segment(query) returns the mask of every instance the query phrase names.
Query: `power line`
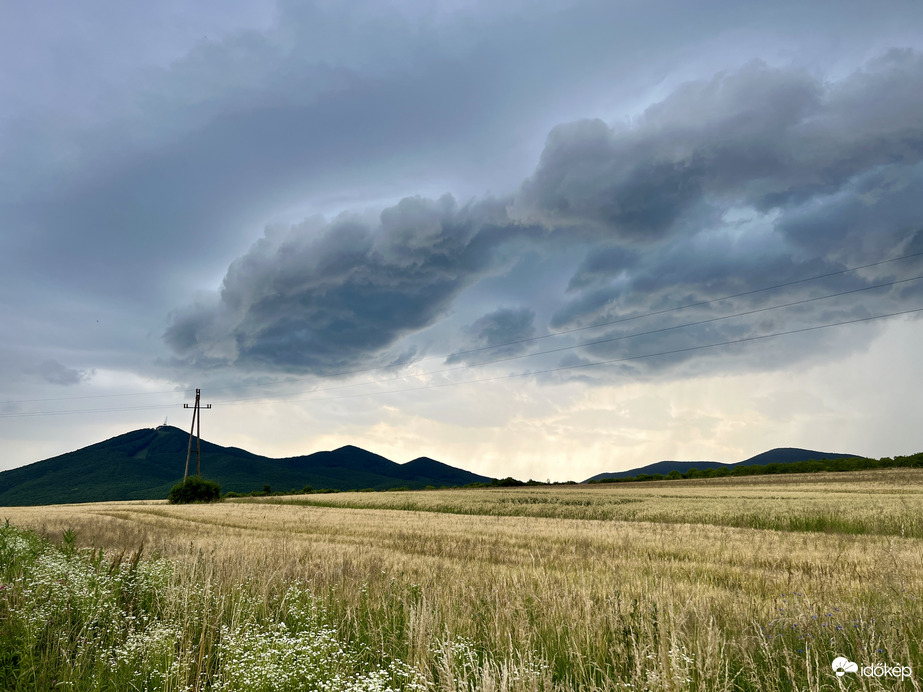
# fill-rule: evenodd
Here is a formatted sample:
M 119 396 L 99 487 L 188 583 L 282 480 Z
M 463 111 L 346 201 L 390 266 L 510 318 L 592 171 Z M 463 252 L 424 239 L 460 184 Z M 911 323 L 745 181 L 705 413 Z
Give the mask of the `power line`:
M 480 351 L 528 342 L 600 327 L 609 326 L 695 307 L 702 307 L 723 301 L 755 294 L 840 275 L 897 261 L 922 256 L 923 252 L 919 252 L 891 259 L 845 269 L 829 273 L 783 283 L 717 298 L 649 312 L 605 322 L 555 332 L 548 334 L 495 345 L 455 352 L 447 355 L 464 355 Z
M 914 309 L 832 323 L 801 328 L 768 334 L 746 337 L 738 339 L 659 352 L 564 366 L 470 380 L 424 385 L 417 387 L 367 393 L 341 395 L 333 397 L 307 398 L 301 399 L 311 401 L 328 401 L 340 399 L 408 392 L 517 378 L 547 374 L 569 370 L 594 367 L 701 350 L 739 344 L 783 336 L 860 323 L 923 312 L 923 308 Z M 234 401 L 225 403 L 239 403 Z
M 591 341 L 530 353 L 519 354 L 421 373 L 402 375 L 386 379 L 336 385 L 314 389 L 307 393 L 313 393 L 384 383 L 469 369 L 498 363 L 550 354 L 608 343 L 711 323 L 819 301 L 851 294 L 872 290 L 923 279 L 923 275 L 801 300 L 779 305 L 764 307 L 742 312 L 635 333 Z M 248 397 L 222 401 L 224 403 L 237 403 L 263 400 L 267 397 Z M 300 396 L 306 392 L 297 392 L 270 397 L 274 400 Z
M 614 325 L 692 308 L 706 306 L 723 301 L 832 277 L 908 259 L 923 256 L 923 252 L 919 252 L 804 278 L 707 300 L 639 314 L 614 320 L 553 332 L 547 334 L 480 347 L 429 356 L 419 359 L 417 363 L 429 360 L 459 356 L 542 340 L 588 330 Z M 192 387 L 180 390 L 174 389 L 169 390 L 97 395 L 88 395 L 0 401 L 0 404 L 15 404 L 127 397 L 185 393 L 193 391 Z M 403 363 L 343 371 L 327 374 L 326 377 L 337 377 L 381 371 L 403 366 Z M 231 385 L 210 387 L 214 390 L 219 391 L 226 389 L 247 389 L 266 386 L 263 384 Z
M 324 401 L 417 391 L 469 384 L 497 381 L 559 372 L 664 356 L 745 343 L 818 330 L 867 322 L 923 312 L 923 308 L 913 309 L 813 326 L 695 346 L 605 360 L 488 377 L 469 380 L 430 384 L 384 391 L 360 393 L 318 398 L 303 397 L 299 400 Z M 170 406 L 148 406 L 119 409 L 87 409 L 9 414 L 0 414 L 0 418 L 10 418 L 120 411 L 174 408 Z M 245 403 L 253 399 L 228 400 L 221 402 L 226 404 Z M 263 397 L 262 400 L 275 400 L 283 397 Z
M 840 275 L 911 258 L 923 256 L 923 252 L 919 252 L 811 277 L 791 281 L 762 288 L 655 311 L 650 311 L 636 315 L 532 337 L 438 355 L 429 356 L 419 359 L 416 363 L 434 359 L 465 355 L 524 343 L 533 342 L 592 329 L 620 324 L 645 318 L 697 307 L 702 307 L 723 301 Z M 403 364 L 392 365 L 343 371 L 328 374 L 327 377 L 336 377 L 380 371 L 402 366 Z M 856 289 L 839 294 L 835 294 L 828 297 L 890 285 L 901 281 Z M 334 389 L 361 385 L 366 383 L 353 383 L 329 388 Z M 481 363 L 486 364 L 506 359 Z M 906 281 L 922 278 L 915 277 Z

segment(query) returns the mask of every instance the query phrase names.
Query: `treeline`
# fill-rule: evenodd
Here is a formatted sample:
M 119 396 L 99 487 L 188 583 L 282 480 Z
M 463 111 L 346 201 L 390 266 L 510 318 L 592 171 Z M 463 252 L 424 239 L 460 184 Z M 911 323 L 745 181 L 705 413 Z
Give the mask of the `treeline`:
M 923 468 L 923 452 L 908 456 L 885 457 L 880 459 L 856 457 L 760 465 L 733 466 L 703 469 L 691 468 L 685 473 L 675 470 L 667 474 L 642 474 L 635 476 L 589 480 L 589 484 L 623 483 L 652 481 L 733 477 L 774 474 L 792 474 L 826 472 L 839 472 L 894 468 Z M 451 490 L 467 488 L 483 488 L 576 485 L 576 481 L 554 482 L 544 482 L 533 480 L 523 481 L 510 477 L 499 479 L 493 479 L 487 483 L 473 483 L 462 486 L 427 486 L 423 488 L 411 488 L 404 486 L 381 489 L 368 488 L 347 490 L 324 488 L 316 489 L 309 485 L 299 490 L 273 491 L 269 485 L 265 485 L 262 490 L 255 490 L 249 493 L 227 492 L 222 497 L 230 498 L 280 496 L 302 494 L 323 494 L 345 492 L 388 492 L 418 490 Z
M 479 487 L 486 486 L 490 488 L 490 484 L 472 484 L 465 486 L 442 486 L 438 488 L 429 484 L 424 488 L 411 488 L 407 486 L 399 486 L 381 489 L 371 488 L 342 489 L 332 488 L 317 488 L 307 485 L 300 489 L 273 491 L 270 485 L 264 485 L 263 490 L 256 490 L 246 493 L 242 493 L 231 491 L 225 493 L 223 497 L 228 498 L 258 497 L 279 496 L 311 494 L 331 494 L 343 492 L 361 492 L 365 493 L 419 490 L 456 489 L 460 487 Z
M 476 482 L 461 486 L 453 485 L 436 486 L 428 485 L 424 488 L 411 488 L 407 486 L 400 486 L 382 489 L 369 488 L 345 490 L 325 488 L 316 489 L 309 485 L 304 486 L 301 490 L 293 489 L 285 491 L 273 491 L 269 485 L 264 485 L 263 490 L 255 490 L 248 493 L 241 493 L 232 491 L 225 493 L 222 497 L 229 498 L 258 497 L 310 494 L 324 494 L 346 492 L 387 492 L 435 490 L 453 490 L 467 488 L 484 488 L 561 485 L 576 485 L 576 481 L 554 482 L 544 482 L 533 480 L 523 481 L 510 477 L 500 479 L 493 479 L 487 483 Z
M 703 469 L 691 468 L 685 473 L 675 470 L 667 474 L 643 474 L 629 477 L 609 478 L 587 481 L 591 484 L 637 482 L 663 480 L 698 479 L 776 474 L 790 474 L 828 472 L 839 472 L 894 468 L 916 468 L 923 467 L 923 452 L 908 456 L 885 457 L 878 459 L 856 457 L 783 463 L 775 463 L 764 465 L 751 465 Z
M 544 486 L 563 485 L 576 485 L 576 481 L 552 482 L 548 481 L 544 482 L 531 479 L 527 481 L 523 481 L 510 477 L 500 479 L 493 479 L 488 483 L 472 483 L 460 487 L 467 488 L 481 488 L 504 487 Z
M 309 494 L 325 494 L 342 492 L 341 490 L 328 488 L 316 489 L 309 485 L 304 486 L 302 489 L 293 489 L 285 491 L 273 491 L 270 485 L 264 485 L 262 490 L 255 490 L 248 493 L 242 493 L 231 491 L 224 494 L 223 497 L 228 498 L 257 497 Z M 351 492 L 375 492 L 375 489 L 370 489 L 355 490 Z

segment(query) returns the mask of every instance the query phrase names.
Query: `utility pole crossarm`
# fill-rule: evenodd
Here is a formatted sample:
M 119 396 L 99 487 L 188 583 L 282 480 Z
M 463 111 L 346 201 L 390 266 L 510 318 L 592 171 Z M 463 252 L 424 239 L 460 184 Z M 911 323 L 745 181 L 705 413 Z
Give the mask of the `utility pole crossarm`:
M 187 453 L 186 465 L 184 475 L 184 483 L 188 476 L 189 462 L 191 454 L 192 440 L 194 433 L 197 441 L 197 475 L 201 476 L 201 450 L 200 423 L 201 421 L 200 412 L 202 408 L 209 409 L 213 408 L 211 404 L 201 405 L 200 400 L 201 389 L 196 389 L 195 401 L 193 405 L 184 404 L 184 409 L 193 409 L 193 416 Z

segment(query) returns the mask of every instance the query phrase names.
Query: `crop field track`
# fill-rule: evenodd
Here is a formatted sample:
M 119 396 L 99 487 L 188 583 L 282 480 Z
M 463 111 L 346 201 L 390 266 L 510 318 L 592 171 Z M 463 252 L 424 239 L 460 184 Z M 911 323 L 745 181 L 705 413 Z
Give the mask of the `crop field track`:
M 172 506 L 162 502 L 123 502 L 0 509 L 0 519 L 9 518 L 0 552 L 10 556 L 0 568 L 0 628 L 4 628 L 1 689 L 41 689 L 63 681 L 75 689 L 213 689 L 628 690 L 920 690 L 923 656 L 923 469 L 893 470 L 622 484 L 312 495 L 236 499 L 210 505 Z M 79 577 L 46 577 L 60 563 L 118 581 L 112 612 L 121 624 L 109 635 L 97 614 L 80 616 L 75 596 L 59 589 Z M 839 655 L 857 663 L 912 667 L 905 679 L 833 673 L 831 662 Z M 64 599 L 40 626 L 29 594 Z M 30 541 L 34 564 L 13 549 Z

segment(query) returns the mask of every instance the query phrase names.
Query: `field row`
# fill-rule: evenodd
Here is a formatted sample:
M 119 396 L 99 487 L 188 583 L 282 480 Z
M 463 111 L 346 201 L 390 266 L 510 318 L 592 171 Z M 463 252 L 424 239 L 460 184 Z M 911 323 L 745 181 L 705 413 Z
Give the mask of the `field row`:
M 239 499 L 239 502 L 274 503 L 333 508 L 380 509 L 478 515 L 511 516 L 682 524 L 699 523 L 708 525 L 788 531 L 886 535 L 923 538 L 923 469 L 895 469 L 852 473 L 823 473 L 794 476 L 759 476 L 742 478 L 601 485 L 503 488 L 426 491 L 398 491 L 375 493 L 346 493 Z
M 830 662 L 839 655 L 862 664 L 895 663 L 923 670 L 923 541 L 911 535 L 747 528 L 749 517 L 831 512 L 846 521 L 870 521 L 875 515 L 915 525 L 923 483 L 906 473 L 901 477 L 884 472 L 806 480 L 746 479 L 735 484 L 674 482 L 660 485 L 579 488 L 563 487 L 335 495 L 322 498 L 341 507 L 247 501 L 191 506 L 141 502 L 3 509 L 14 525 L 33 528 L 60 542 L 65 531 L 75 545 L 102 547 L 108 556 L 142 551 L 167 558 L 174 567 L 159 602 L 170 614 L 183 610 L 173 601 L 208 592 L 199 621 L 170 620 L 187 668 L 177 674 L 184 684 L 214 689 L 223 679 L 221 651 L 232 661 L 233 628 L 247 612 L 257 633 L 291 621 L 285 594 L 298 589 L 297 602 L 317 609 L 311 627 L 327 632 L 349 656 L 351 681 L 384 670 L 393 689 L 470 690 L 839 690 L 842 682 L 833 673 Z M 594 517 L 600 512 L 655 511 L 670 513 L 660 520 L 565 518 L 527 515 L 551 511 Z M 853 678 L 850 689 L 920 689 L 919 682 Z M 359 502 L 395 506 L 412 500 L 434 511 L 350 508 Z M 284 641 L 263 642 L 267 657 L 287 656 Z M 277 682 L 257 689 L 300 689 Z

